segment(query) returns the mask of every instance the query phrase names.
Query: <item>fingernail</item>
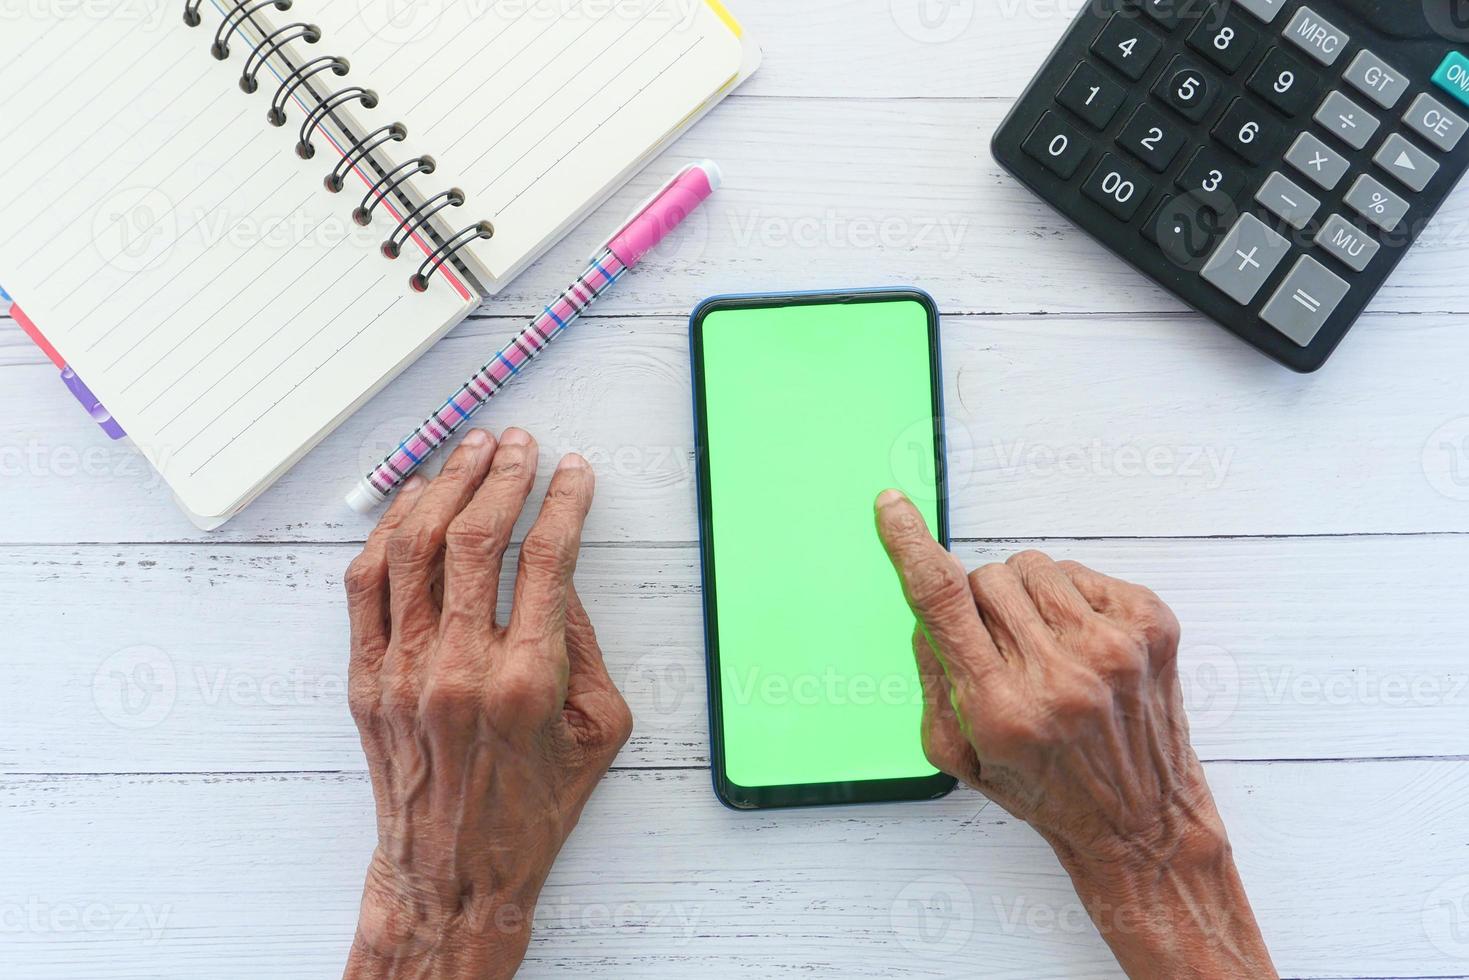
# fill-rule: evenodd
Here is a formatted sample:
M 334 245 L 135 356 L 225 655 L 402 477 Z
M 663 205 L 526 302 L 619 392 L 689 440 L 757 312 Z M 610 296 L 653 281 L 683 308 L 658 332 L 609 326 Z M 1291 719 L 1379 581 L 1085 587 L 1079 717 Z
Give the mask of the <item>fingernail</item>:
M 519 446 L 528 445 L 531 440 L 529 433 L 522 429 L 516 428 L 510 428 L 505 430 L 501 437 L 501 446 Z
M 413 475 L 402 487 L 400 492 L 405 493 L 414 493 L 426 486 L 428 481 L 424 477 L 417 475 Z
M 571 453 L 562 458 L 559 463 L 557 469 L 562 470 L 585 469 L 589 468 L 589 464 L 587 460 L 579 454 Z
M 885 508 L 897 503 L 906 502 L 908 498 L 901 491 L 894 489 L 889 489 L 880 494 L 877 500 L 877 506 L 880 508 Z
M 489 443 L 490 439 L 489 433 L 481 429 L 473 429 L 464 437 L 463 442 L 464 445 L 477 448 L 483 447 Z

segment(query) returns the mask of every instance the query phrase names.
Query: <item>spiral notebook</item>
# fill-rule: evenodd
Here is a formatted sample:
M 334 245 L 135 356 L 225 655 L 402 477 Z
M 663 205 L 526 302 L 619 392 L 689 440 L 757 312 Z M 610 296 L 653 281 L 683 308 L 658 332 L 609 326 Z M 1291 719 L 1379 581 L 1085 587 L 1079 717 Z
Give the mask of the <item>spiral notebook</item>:
M 11 148 L 0 187 L 0 280 L 168 483 L 180 505 L 200 527 L 215 527 L 234 515 L 425 350 L 524 269 L 757 67 L 758 51 L 717 0 L 206 0 L 93 0 L 9 20 L 0 36 L 0 116 Z

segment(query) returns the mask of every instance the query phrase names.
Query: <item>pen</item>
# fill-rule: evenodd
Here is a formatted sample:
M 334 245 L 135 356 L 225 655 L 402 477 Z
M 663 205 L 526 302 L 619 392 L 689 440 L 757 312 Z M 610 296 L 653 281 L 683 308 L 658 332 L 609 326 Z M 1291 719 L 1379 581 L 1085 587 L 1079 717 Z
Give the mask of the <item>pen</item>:
M 679 172 L 632 215 L 591 260 L 585 272 L 505 347 L 367 475 L 363 477 L 347 497 L 347 504 L 358 513 L 368 513 L 388 499 L 437 449 L 634 265 L 653 249 L 718 188 L 723 178 L 717 164 L 704 160 Z

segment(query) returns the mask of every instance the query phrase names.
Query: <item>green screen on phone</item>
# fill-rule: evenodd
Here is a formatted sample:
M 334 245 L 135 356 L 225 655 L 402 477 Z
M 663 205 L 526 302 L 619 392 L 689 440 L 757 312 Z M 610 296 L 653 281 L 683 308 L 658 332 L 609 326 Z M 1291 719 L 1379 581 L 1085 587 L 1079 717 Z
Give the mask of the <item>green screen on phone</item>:
M 897 298 L 708 309 L 695 333 L 701 409 L 701 472 L 712 665 L 717 672 L 717 713 L 724 779 L 741 787 L 761 787 L 935 777 L 921 747 L 922 696 L 911 647 L 914 619 L 875 531 L 874 501 L 882 490 L 896 486 L 914 499 L 932 531 L 943 534 L 935 315 L 923 300 L 898 293 Z

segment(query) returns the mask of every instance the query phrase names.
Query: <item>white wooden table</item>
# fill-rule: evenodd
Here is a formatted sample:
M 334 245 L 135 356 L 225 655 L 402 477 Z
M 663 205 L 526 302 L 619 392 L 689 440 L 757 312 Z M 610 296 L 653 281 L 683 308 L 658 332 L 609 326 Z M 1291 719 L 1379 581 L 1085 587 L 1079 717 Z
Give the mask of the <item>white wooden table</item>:
M 194 532 L 134 455 L 91 426 L 14 323 L 0 323 L 0 596 L 5 644 L 0 677 L 0 976 L 20 978 L 330 978 L 347 951 L 372 834 L 371 797 L 344 695 L 347 642 L 340 574 L 370 527 L 339 504 L 352 479 L 565 281 L 600 235 L 680 160 L 711 155 L 725 166 L 729 185 L 680 235 L 507 395 L 488 422 L 525 425 L 540 437 L 546 459 L 575 448 L 600 469 L 580 584 L 639 725 L 552 876 L 524 976 L 1012 977 L 1117 975 L 1052 856 L 1031 832 L 966 790 L 938 804 L 740 815 L 719 808 L 708 785 L 685 316 L 701 297 L 721 291 L 912 283 L 932 291 L 943 309 L 958 552 L 974 563 L 1032 544 L 1154 586 L 1179 612 L 1195 734 L 1265 932 L 1284 974 L 1297 977 L 1469 977 L 1469 296 L 1462 270 L 1469 191 L 1458 194 L 1323 374 L 1299 378 L 1265 360 L 1090 244 L 1000 172 L 986 150 L 991 131 L 1064 28 L 1074 1 L 932 2 L 913 0 L 738 0 L 737 11 L 767 48 L 762 73 L 502 297 L 484 308 L 221 533 Z

